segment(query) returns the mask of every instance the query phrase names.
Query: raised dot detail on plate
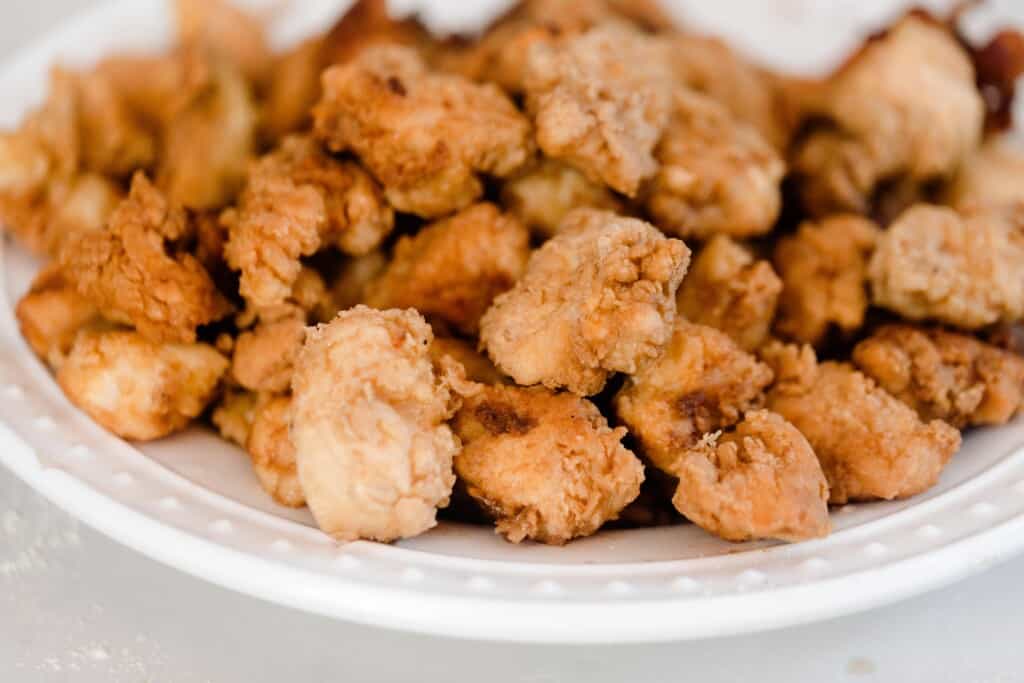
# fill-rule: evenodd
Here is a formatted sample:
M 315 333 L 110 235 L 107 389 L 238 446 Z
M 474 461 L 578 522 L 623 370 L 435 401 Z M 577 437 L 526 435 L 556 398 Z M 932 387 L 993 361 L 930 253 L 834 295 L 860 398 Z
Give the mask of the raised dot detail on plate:
M 272 549 L 278 552 L 287 552 L 292 549 L 292 545 L 288 540 L 284 539 L 276 539 L 271 545 Z
M 618 595 L 624 595 L 633 592 L 633 586 L 625 581 L 617 580 L 612 580 L 606 586 L 607 592 Z
M 115 474 L 113 478 L 116 483 L 121 486 L 126 486 L 131 484 L 135 481 L 131 474 L 124 472 L 120 472 Z
M 36 428 L 42 431 L 51 431 L 57 426 L 53 419 L 48 416 L 40 416 L 34 419 L 33 423 Z
M 213 522 L 210 526 L 212 530 L 218 533 L 230 533 L 233 528 L 231 522 L 227 520 L 221 519 Z
M 348 554 L 343 554 L 338 557 L 336 563 L 338 567 L 348 570 L 358 568 L 362 562 L 357 558 Z
M 160 507 L 166 510 L 175 510 L 181 508 L 180 502 L 176 498 L 172 497 L 163 497 L 159 502 Z
M 805 560 L 799 565 L 804 571 L 811 572 L 819 572 L 825 570 L 829 565 L 828 561 L 819 557 L 813 557 Z
M 938 526 L 931 524 L 925 524 L 917 530 L 917 534 L 921 537 L 927 539 L 934 539 L 939 537 L 942 532 Z
M 996 509 L 993 504 L 986 502 L 980 502 L 971 506 L 970 510 L 971 514 L 980 517 L 988 517 L 995 513 Z
M 686 593 L 694 593 L 700 589 L 700 582 L 689 577 L 681 576 L 671 581 L 670 586 L 671 589 L 677 592 Z
M 487 591 L 494 588 L 494 582 L 486 577 L 474 576 L 468 580 L 467 584 L 470 589 L 476 591 Z
M 553 595 L 561 592 L 561 586 L 556 581 L 547 579 L 537 582 L 534 586 L 534 590 L 535 592 L 547 595 Z
M 408 583 L 416 583 L 421 581 L 426 577 L 423 571 L 414 567 L 410 567 L 403 570 L 401 574 L 402 580 Z
M 877 542 L 873 542 L 864 547 L 864 553 L 870 557 L 880 557 L 886 554 L 888 550 L 884 544 Z
M 752 569 L 748 569 L 740 573 L 737 577 L 737 583 L 742 587 L 752 587 L 764 583 L 767 577 L 763 572 Z
M 81 444 L 78 444 L 71 447 L 67 452 L 73 457 L 79 459 L 88 459 L 92 457 L 92 453 L 89 448 Z
M 18 384 L 10 383 L 3 387 L 3 396 L 10 400 L 22 400 L 24 397 L 24 391 Z

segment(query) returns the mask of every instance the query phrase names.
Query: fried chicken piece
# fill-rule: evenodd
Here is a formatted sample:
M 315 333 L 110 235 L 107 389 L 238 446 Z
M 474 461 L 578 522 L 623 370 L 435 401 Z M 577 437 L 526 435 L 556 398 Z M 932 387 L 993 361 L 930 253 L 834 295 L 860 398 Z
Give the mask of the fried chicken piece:
M 260 405 L 256 410 L 246 443 L 246 448 L 261 486 L 277 503 L 287 507 L 299 508 L 307 504 L 297 471 L 296 452 L 289 435 L 289 426 L 291 418 L 291 397 L 274 397 Z
M 878 226 L 868 219 L 853 215 L 836 215 L 815 223 L 805 221 L 794 235 L 781 238 L 776 244 L 773 259 L 775 267 L 783 283 L 779 304 L 779 314 L 775 327 L 780 334 L 802 343 L 818 345 L 825 341 L 830 331 L 835 329 L 846 336 L 861 328 L 868 307 L 867 282 L 867 266 L 870 255 L 881 235 Z
M 214 72 L 210 55 L 196 46 L 180 46 L 168 52 L 154 55 L 146 54 L 115 54 L 105 58 L 96 65 L 95 72 L 103 76 L 126 106 L 135 113 L 151 128 L 161 129 L 166 127 L 205 90 L 211 87 Z
M 736 237 L 749 237 L 766 233 L 772 229 L 781 209 L 781 182 L 786 167 L 778 154 L 755 129 L 736 118 L 722 105 L 708 97 L 695 92 L 680 89 L 675 92 L 673 116 L 654 153 L 659 167 L 645 196 L 645 204 L 655 223 L 667 233 L 686 238 L 706 239 L 721 232 Z
M 537 42 L 556 42 L 576 36 L 595 26 L 608 23 L 624 23 L 637 30 L 653 33 L 672 29 L 673 23 L 655 2 L 627 0 L 526 0 L 515 5 L 512 10 L 493 24 L 477 41 L 450 41 L 435 59 L 441 68 L 461 74 L 474 80 L 495 82 L 510 94 L 522 94 L 525 82 L 529 49 Z
M 337 309 L 342 311 L 367 302 L 367 286 L 380 275 L 388 265 L 388 258 L 379 248 L 364 255 L 349 258 L 343 263 L 339 272 L 330 289 L 332 298 Z
M 914 411 L 847 363 L 827 362 L 818 364 L 810 347 L 785 346 L 775 341 L 762 351 L 762 357 L 775 370 L 776 382 L 768 393 L 767 408 L 780 414 L 800 430 L 814 449 L 828 481 L 831 504 L 841 504 L 849 501 L 905 498 L 925 491 L 937 482 L 940 472 L 960 446 L 959 431 L 939 419 L 924 423 Z
M 60 261 L 65 277 L 76 286 L 78 293 L 98 308 L 101 314 L 110 320 L 133 325 L 148 341 L 195 342 L 197 327 L 222 318 L 230 312 L 231 306 L 218 290 L 202 265 L 189 253 L 173 253 L 173 242 L 186 236 L 191 230 L 186 212 L 170 205 L 164 196 L 140 173 L 134 178 L 130 195 L 112 214 L 107 230 L 77 235 L 68 240 L 60 254 Z
M 679 457 L 698 443 L 703 435 L 738 423 L 746 411 L 760 408 L 764 400 L 764 391 L 772 380 L 772 371 L 753 356 L 743 351 L 725 334 L 715 329 L 677 319 L 671 341 L 658 359 L 630 377 L 614 398 L 613 403 L 617 416 L 629 429 L 640 445 L 642 453 L 658 468 L 674 475 Z
M 1024 176 L 1024 152 L 1019 145 L 1001 137 L 994 137 L 986 142 L 966 159 L 953 180 L 944 192 L 944 202 L 957 210 L 968 210 L 972 208 L 1006 206 L 1024 202 L 1024 188 L 1018 180 Z
M 619 442 L 627 431 L 622 428 L 611 429 L 597 408 L 589 400 L 567 393 L 556 393 L 540 387 L 525 388 L 502 385 L 486 386 L 470 383 L 459 387 L 466 401 L 453 420 L 453 428 L 464 446 L 455 463 L 456 472 L 468 493 L 496 518 L 496 531 L 515 544 L 525 539 L 556 545 L 594 533 L 607 521 L 617 518 L 622 509 L 638 496 L 644 476 L 641 462 Z
M 601 182 L 630 197 L 636 195 L 641 183 L 658 172 L 658 164 L 652 152 L 669 124 L 672 107 L 672 77 L 664 42 L 619 24 L 606 24 L 556 44 L 541 41 L 533 44 L 528 53 L 525 85 L 528 109 L 534 119 L 538 145 L 546 155 L 575 167 L 594 182 Z
M 677 301 L 679 314 L 692 322 L 721 330 L 734 340 L 740 348 L 749 352 L 759 348 L 767 338 L 775 314 L 782 283 L 769 262 L 762 260 L 756 260 L 748 249 L 724 235 L 717 235 L 707 243 L 694 260 L 678 292 Z
M 435 374 L 428 351 L 433 336 L 429 325 L 414 311 L 381 311 L 359 306 L 339 314 L 331 323 L 311 331 L 297 361 L 294 375 L 291 436 L 295 448 L 300 482 L 310 508 L 321 529 L 340 540 L 366 539 L 390 541 L 420 534 L 436 525 L 436 509 L 447 505 L 455 479 L 451 463 L 460 446 L 446 422 L 458 407 L 445 382 Z
M 1004 424 L 1024 406 L 1024 358 L 1015 355 L 966 335 L 950 332 L 937 328 L 921 328 L 901 324 L 882 327 L 854 348 L 853 360 L 861 371 L 876 381 L 884 389 L 916 410 L 923 420 L 941 419 L 959 428 L 971 425 Z
M 259 323 L 254 329 L 242 333 L 237 338 L 231 365 L 231 376 L 241 386 L 252 391 L 278 393 L 286 391 L 290 387 L 295 360 L 304 342 L 306 325 L 304 318 L 286 317 L 280 320 Z
M 961 215 L 947 208 L 919 204 L 905 212 L 882 236 L 868 267 L 874 304 L 894 311 L 911 320 L 932 319 L 965 329 L 976 329 L 995 322 L 1013 322 L 1024 318 L 1024 205 L 999 208 L 969 210 Z
M 100 329 L 85 329 L 78 334 L 69 353 L 57 373 L 57 381 L 69 399 L 100 425 L 122 438 L 144 441 L 161 438 L 186 427 L 191 420 L 201 414 L 214 395 L 229 362 L 215 348 L 205 344 L 155 343 L 130 330 Z
M 922 185 L 933 179 L 949 177 L 980 142 L 985 110 L 983 101 L 975 86 L 975 75 L 969 56 L 948 29 L 937 23 L 911 14 L 881 38 L 869 43 L 822 88 L 822 95 L 808 104 L 808 118 L 824 122 L 811 130 L 795 149 L 793 166 L 800 180 L 804 204 L 817 215 L 840 211 L 868 212 L 873 194 L 881 182 L 901 177 Z
M 591 208 L 623 213 L 625 209 L 624 203 L 604 185 L 592 181 L 571 166 L 545 158 L 537 165 L 510 179 L 502 186 L 501 193 L 502 204 L 537 235 L 548 238 L 555 234 L 567 214 L 575 208 Z
M 785 89 L 777 76 L 749 62 L 718 38 L 693 34 L 675 34 L 670 37 L 672 63 L 677 79 L 691 89 L 708 96 L 725 106 L 735 118 L 751 126 L 776 150 L 783 151 L 787 147 L 793 127 L 787 116 Z
M 376 308 L 415 308 L 426 315 L 439 317 L 467 334 L 476 333 L 481 317 L 496 296 L 510 289 L 523 272 L 530 253 L 528 231 L 520 222 L 491 203 L 480 203 L 467 208 L 452 216 L 427 226 L 415 235 L 401 238 L 395 247 L 393 258 L 381 275 L 367 285 L 367 304 Z
M 396 209 L 429 218 L 439 217 L 472 204 L 484 192 L 478 173 L 507 178 L 529 160 L 534 152 L 529 122 L 496 86 L 476 84 L 462 77 L 430 71 L 414 49 L 380 45 L 362 51 L 352 62 L 330 68 L 323 76 L 324 95 L 314 112 L 315 134 L 334 152 L 353 151 L 384 186 L 387 199 Z
M 480 340 L 497 367 L 523 385 L 540 383 L 552 389 L 564 387 L 582 396 L 599 392 L 611 372 L 635 373 L 646 362 L 657 357 L 671 336 L 676 292 L 689 264 L 689 249 L 679 240 L 669 239 L 645 222 L 591 209 L 576 209 L 567 216 L 557 235 L 532 254 L 525 272 L 513 289 L 497 297 L 481 321 Z
M 473 345 L 462 339 L 455 337 L 438 335 L 434 337 L 430 347 L 430 357 L 436 368 L 444 368 L 443 359 L 450 358 L 462 366 L 466 377 L 469 381 L 484 384 L 500 384 L 507 383 L 508 379 L 499 371 L 487 357 L 476 350 Z
M 100 174 L 121 177 L 129 177 L 137 170 L 149 168 L 156 159 L 157 144 L 151 133 L 142 125 L 137 116 L 118 95 L 111 82 L 99 72 L 94 71 L 75 75 L 81 161 L 83 168 Z
M 217 403 L 211 415 L 212 421 L 217 428 L 221 437 L 244 448 L 249 437 L 257 411 L 261 402 L 261 397 L 257 394 L 246 390 L 228 389 L 223 394 Z
M 221 0 L 175 0 L 175 14 L 178 30 L 178 39 L 182 44 L 199 47 L 226 59 L 239 69 L 250 82 L 259 84 L 267 80 L 272 62 L 272 57 L 263 20 L 259 17 L 241 10 L 232 3 Z
M 679 486 L 672 500 L 676 508 L 689 519 L 706 530 L 729 541 L 743 541 L 768 538 L 793 542 L 827 536 L 830 530 L 828 507 L 829 489 L 820 465 L 810 444 L 794 426 L 775 413 L 761 410 L 748 413 L 732 432 L 711 434 L 680 455 L 675 472 L 679 477 Z
M 96 308 L 87 300 L 78 294 L 74 286 L 63 277 L 59 265 L 51 263 L 37 274 L 29 290 L 17 304 L 15 313 L 21 333 L 37 356 L 52 368 L 59 368 L 71 348 L 78 331 L 99 317 Z
M 350 253 L 363 254 L 375 248 L 393 228 L 394 215 L 373 179 L 354 162 L 331 159 L 311 138 L 294 136 L 284 140 L 278 149 L 253 164 L 237 208 L 226 211 L 222 218 L 229 234 L 225 255 L 228 265 L 241 272 L 240 292 L 247 302 L 259 307 L 276 306 L 288 296 L 302 268 L 301 259 L 333 244 Z
M 156 174 L 156 183 L 174 203 L 196 210 L 221 209 L 234 199 L 244 184 L 247 167 L 255 152 L 257 113 L 250 87 L 241 72 L 229 62 L 221 60 L 211 62 L 208 82 L 189 96 L 163 130 L 162 154 Z
M 326 34 L 309 39 L 279 57 L 273 66 L 263 111 L 263 126 L 271 139 L 276 140 L 289 133 L 305 129 L 312 121 L 311 112 L 321 95 L 321 74 L 331 65 L 348 63 L 363 50 L 374 45 L 389 44 L 403 45 L 415 48 L 425 54 L 433 53 L 433 40 L 423 26 L 414 19 L 398 20 L 390 18 L 386 0 L 357 0 Z

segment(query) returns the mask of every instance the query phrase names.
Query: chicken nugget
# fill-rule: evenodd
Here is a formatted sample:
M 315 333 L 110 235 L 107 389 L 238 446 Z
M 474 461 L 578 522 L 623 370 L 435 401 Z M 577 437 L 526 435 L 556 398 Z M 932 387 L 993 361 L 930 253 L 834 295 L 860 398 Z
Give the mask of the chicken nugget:
M 265 401 L 255 411 L 245 447 L 249 455 L 261 486 L 276 502 L 287 507 L 299 508 L 305 505 L 305 497 L 297 474 L 296 453 L 289 434 L 292 400 L 288 397 L 278 396 Z
M 17 304 L 15 313 L 22 335 L 39 358 L 55 369 L 59 367 L 70 350 L 79 330 L 98 319 L 98 311 L 90 302 L 79 294 L 74 286 L 63 277 L 59 265 L 51 264 L 37 274 L 29 290 Z

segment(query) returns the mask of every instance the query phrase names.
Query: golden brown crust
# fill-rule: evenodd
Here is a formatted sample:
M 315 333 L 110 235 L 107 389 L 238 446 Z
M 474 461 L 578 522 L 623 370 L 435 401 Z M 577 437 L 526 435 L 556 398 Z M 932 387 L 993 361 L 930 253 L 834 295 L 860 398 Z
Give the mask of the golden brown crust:
M 529 233 L 519 221 L 489 203 L 480 203 L 467 208 L 452 216 L 427 226 L 411 237 L 402 237 L 395 247 L 392 259 L 382 274 L 366 286 L 366 303 L 376 308 L 415 308 L 425 315 L 439 317 L 467 334 L 476 333 L 481 317 L 496 296 L 510 289 L 524 271 L 529 254 Z
M 261 397 L 257 394 L 248 391 L 235 389 L 226 389 L 216 403 L 211 414 L 211 420 L 222 438 L 244 448 L 248 439 L 256 412 L 261 403 Z
M 777 344 L 763 355 L 766 361 L 775 366 L 777 382 L 768 394 L 767 408 L 782 415 L 802 432 L 815 451 L 829 484 L 831 503 L 844 503 L 848 501 L 905 498 L 925 491 L 937 482 L 940 472 L 960 446 L 960 433 L 939 419 L 924 423 L 914 411 L 846 363 L 828 362 L 816 365 L 809 348 L 783 347 Z
M 676 321 L 674 332 L 664 352 L 658 359 L 630 377 L 614 399 L 615 412 L 637 440 L 643 453 L 656 467 L 674 474 L 678 458 L 688 449 L 694 447 L 705 434 L 736 425 L 746 412 L 763 406 L 765 388 L 771 383 L 773 375 L 768 367 L 741 349 L 724 333 L 680 319 Z
M 185 46 L 196 47 L 228 60 L 238 67 L 249 81 L 260 85 L 268 78 L 272 57 L 263 20 L 239 9 L 232 3 L 221 0 L 174 0 L 179 42 Z
M 39 358 L 55 369 L 59 367 L 70 350 L 78 331 L 98 318 L 98 310 L 77 292 L 74 286 L 63 277 L 59 265 L 51 264 L 37 274 L 29 290 L 17 304 L 15 313 L 22 335 Z
M 986 424 L 1003 424 L 1019 412 L 1024 401 L 1024 358 L 982 342 L 972 337 L 935 328 L 921 328 L 902 324 L 884 326 L 854 348 L 853 360 L 861 370 L 886 390 L 915 409 L 923 420 L 941 419 L 957 427 Z
M 635 196 L 642 182 L 655 174 L 659 168 L 652 151 L 668 125 L 672 107 L 671 94 L 672 76 L 665 47 L 661 41 L 618 23 L 608 23 L 556 44 L 540 41 L 533 43 L 529 48 L 525 85 L 528 109 L 534 119 L 538 145 L 547 156 L 572 165 L 593 181 L 603 183 L 628 196 Z
M 769 411 L 752 411 L 730 433 L 709 435 L 680 455 L 674 472 L 679 478 L 679 485 L 673 498 L 675 507 L 689 519 L 714 534 L 732 542 L 766 538 L 797 541 L 826 536 L 830 529 L 827 504 L 829 496 L 828 485 L 814 452 L 805 438 L 795 427 L 780 416 Z
M 76 235 L 66 242 L 60 256 L 64 276 L 76 286 L 78 293 L 95 306 L 108 319 L 133 325 L 143 336 L 152 341 L 191 342 L 195 340 L 197 327 L 221 318 L 231 311 L 230 306 L 197 259 L 189 253 L 173 253 L 173 243 L 189 234 L 192 229 L 185 212 L 174 206 L 139 173 L 133 181 L 130 196 L 112 213 L 107 230 Z
M 837 215 L 816 223 L 806 222 L 800 226 L 796 234 L 779 240 L 774 251 L 774 264 L 783 282 L 783 287 L 779 302 L 779 315 L 775 327 L 779 334 L 802 343 L 817 345 L 823 342 L 832 328 L 848 336 L 862 326 L 868 305 L 867 282 L 867 262 L 880 234 L 878 227 L 869 220 L 854 215 Z
M 689 250 L 681 241 L 666 238 L 653 227 L 641 221 L 590 209 L 577 209 L 568 215 L 557 235 L 532 254 L 525 273 L 513 289 L 497 297 L 481 321 L 481 342 L 496 365 L 522 385 L 542 384 L 550 388 L 564 387 L 583 396 L 600 392 L 610 372 L 635 372 L 645 363 L 657 357 L 669 339 L 675 314 L 675 295 L 689 261 Z
M 604 522 L 616 518 L 621 510 L 639 494 L 644 469 L 638 459 L 620 443 L 625 429 L 611 429 L 596 407 L 585 399 L 566 393 L 555 393 L 543 388 L 471 385 L 459 387 L 465 393 L 464 404 L 454 418 L 453 427 L 464 446 L 456 461 L 456 472 L 472 497 L 496 518 L 496 530 L 514 543 L 527 539 L 558 545 L 595 533 Z
M 679 88 L 675 93 L 672 118 L 655 151 L 658 170 L 645 194 L 644 202 L 655 224 L 668 233 L 685 238 L 707 239 L 715 234 L 726 234 L 740 238 L 764 234 L 771 230 L 781 210 L 781 183 L 786 167 L 778 154 L 755 129 L 735 117 L 724 106 L 704 95 Z
M 478 173 L 506 178 L 526 163 L 533 153 L 530 125 L 511 101 L 493 85 L 479 85 L 458 76 L 430 71 L 414 50 L 394 46 L 379 46 L 366 49 L 350 63 L 330 68 L 323 76 L 324 95 L 314 112 L 316 136 L 334 152 L 353 151 L 383 185 L 389 202 L 397 209 L 433 219 L 467 206 L 481 196 L 483 189 Z
M 356 163 L 332 159 L 309 137 L 295 136 L 285 139 L 277 149 L 259 160 L 250 169 L 246 186 L 236 208 L 225 212 L 222 220 L 229 230 L 224 256 L 231 267 L 241 271 L 240 292 L 247 301 L 259 308 L 281 303 L 289 294 L 302 268 L 300 259 L 333 244 L 350 253 L 363 254 L 373 250 L 391 231 L 394 221 L 393 211 L 385 202 L 378 186 Z
M 452 459 L 458 450 L 458 441 L 445 423 L 457 407 L 445 382 L 437 377 L 428 353 L 432 335 L 429 325 L 415 311 L 381 311 L 359 306 L 339 314 L 332 323 L 312 329 L 294 367 L 291 439 L 296 451 L 300 482 L 310 508 L 321 529 L 342 541 L 363 538 L 386 542 L 423 533 L 436 524 L 436 509 L 447 505 L 454 482 Z
M 1024 205 L 970 210 L 962 215 L 943 207 L 918 205 L 905 212 L 882 236 L 869 265 L 873 303 L 894 311 L 909 320 L 932 319 L 965 329 L 976 329 L 997 322 L 1013 322 L 1024 318 L 1024 288 L 1021 274 L 1024 270 Z
M 1024 152 L 1017 141 L 1002 137 L 993 137 L 986 141 L 982 146 L 967 157 L 952 181 L 944 190 L 942 202 L 959 211 L 980 207 L 995 207 L 1011 205 L 1024 202 L 1024 188 L 1019 180 L 1024 174 Z
M 470 381 L 485 384 L 502 384 L 511 381 L 501 373 L 485 355 L 481 353 L 470 343 L 460 338 L 439 335 L 434 337 L 430 347 L 430 356 L 436 368 L 444 368 L 444 358 L 450 358 L 458 363 L 462 367 L 466 379 Z
M 289 435 L 291 407 L 291 399 L 287 397 L 275 397 L 266 401 L 256 409 L 245 446 L 253 465 L 254 470 L 263 489 L 280 505 L 297 508 L 305 505 L 305 497 L 298 477 L 295 450 Z
M 227 368 L 228 360 L 207 344 L 160 344 L 149 341 L 136 332 L 123 330 L 85 329 L 78 334 L 69 354 L 57 372 L 57 381 L 69 399 L 99 424 L 117 435 L 127 439 L 146 441 L 161 438 L 181 429 L 200 414 L 213 398 L 220 380 Z
M 778 299 L 783 286 L 769 262 L 755 259 L 748 250 L 725 235 L 717 235 L 698 253 L 680 287 L 677 298 L 679 314 L 692 322 L 718 329 L 726 333 L 745 351 L 755 351 L 766 340 L 775 315 Z

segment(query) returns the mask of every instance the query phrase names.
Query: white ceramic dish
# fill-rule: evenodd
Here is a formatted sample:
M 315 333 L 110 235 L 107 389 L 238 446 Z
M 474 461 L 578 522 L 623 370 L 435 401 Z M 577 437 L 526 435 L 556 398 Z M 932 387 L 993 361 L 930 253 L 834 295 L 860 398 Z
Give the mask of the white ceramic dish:
M 563 548 L 507 544 L 486 528 L 447 524 L 419 538 L 390 546 L 362 542 L 339 546 L 313 528 L 308 513 L 277 508 L 260 490 L 243 453 L 200 430 L 137 448 L 109 435 L 77 411 L 67 401 L 17 333 L 11 310 L 38 264 L 7 241 L 0 252 L 0 428 L 0 460 L 49 499 L 102 532 L 158 560 L 231 589 L 312 612 L 389 627 L 470 638 L 554 642 L 622 642 L 697 638 L 779 627 L 862 610 L 933 588 L 984 568 L 1024 548 L 1024 420 L 1002 429 L 973 432 L 934 490 L 911 501 L 843 507 L 832 514 L 836 532 L 824 540 L 793 545 L 724 543 L 691 526 L 601 533 Z M 158 48 L 167 38 L 162 2 L 130 0 L 113 3 L 68 25 L 0 72 L 0 125 L 12 126 L 44 93 L 46 67 L 54 61 L 87 62 L 117 47 Z

